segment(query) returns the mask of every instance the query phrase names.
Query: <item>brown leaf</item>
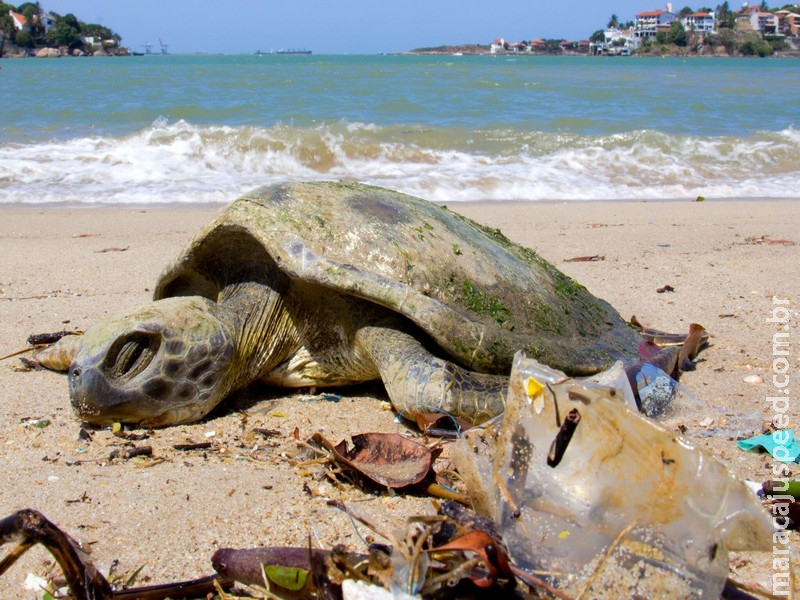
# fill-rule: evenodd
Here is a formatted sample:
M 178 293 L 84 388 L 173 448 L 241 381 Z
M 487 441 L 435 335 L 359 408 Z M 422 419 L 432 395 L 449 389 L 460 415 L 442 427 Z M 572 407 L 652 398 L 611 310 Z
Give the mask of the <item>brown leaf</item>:
M 657 288 L 657 293 L 673 292 L 675 291 L 674 287 L 668 284 L 658 289 Z
M 366 433 L 352 436 L 353 449 L 348 449 L 345 439 L 332 448 L 337 459 L 343 462 L 377 484 L 392 488 L 400 488 L 420 482 L 427 474 L 431 467 L 432 453 L 428 447 L 398 434 L 390 433 Z
M 488 571 L 478 571 L 470 575 L 470 580 L 477 586 L 481 588 L 490 588 L 496 583 L 499 577 L 511 582 L 515 580 L 507 559 L 500 546 L 493 538 L 484 531 L 477 530 L 466 534 L 442 546 L 433 549 L 429 552 L 435 557 L 439 554 L 452 551 L 473 552 L 482 559 Z

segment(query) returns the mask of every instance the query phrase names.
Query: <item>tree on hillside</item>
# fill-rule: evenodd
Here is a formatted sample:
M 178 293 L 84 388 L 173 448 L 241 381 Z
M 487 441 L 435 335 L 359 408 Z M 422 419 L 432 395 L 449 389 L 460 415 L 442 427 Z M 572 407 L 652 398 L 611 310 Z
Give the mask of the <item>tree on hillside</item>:
M 685 28 L 679 21 L 675 21 L 671 24 L 669 32 L 667 35 L 667 42 L 679 46 L 686 46 L 687 42 L 687 37 Z
M 618 28 L 619 26 L 619 20 L 617 15 L 616 14 L 612 14 L 608 23 L 607 26 L 608 29 Z
M 0 31 L 4 32 L 8 38 L 13 34 L 14 28 L 13 21 L 9 13 L 10 11 L 14 10 L 14 6 L 1 2 L 0 3 Z
M 590 36 L 589 41 L 593 43 L 601 43 L 605 41 L 605 34 L 604 30 L 597 30 Z
M 75 27 L 66 19 L 62 18 L 57 21 L 55 27 L 45 35 L 45 43 L 49 46 L 60 46 L 75 47 L 81 43 L 79 30 Z
M 77 19 L 73 13 L 69 13 L 61 17 L 57 20 L 58 22 L 65 21 L 67 25 L 73 28 L 78 32 L 81 32 L 81 25 L 78 19 Z
M 30 33 L 24 30 L 21 30 L 16 32 L 14 40 L 15 44 L 23 48 L 32 48 L 34 45 L 34 40 Z
M 746 40 L 739 46 L 739 50 L 743 55 L 764 57 L 769 56 L 773 53 L 772 47 L 757 34 L 754 32 L 750 32 L 747 36 Z
M 729 2 L 725 0 L 722 4 L 717 6 L 717 12 L 716 16 L 717 24 L 719 29 L 735 29 L 736 23 L 736 15 L 730 9 Z
M 683 7 L 678 14 L 679 18 L 683 18 L 694 13 L 695 12 L 691 7 L 687 6 Z
M 100 39 L 114 39 L 119 43 L 122 38 L 107 27 L 98 24 L 82 23 L 81 26 L 81 33 L 86 36 L 94 37 Z

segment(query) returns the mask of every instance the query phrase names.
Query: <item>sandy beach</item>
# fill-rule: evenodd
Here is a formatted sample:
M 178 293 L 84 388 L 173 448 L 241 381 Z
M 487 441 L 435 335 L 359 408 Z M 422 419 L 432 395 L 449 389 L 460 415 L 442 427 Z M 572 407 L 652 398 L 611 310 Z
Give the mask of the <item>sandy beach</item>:
M 123 581 L 140 566 L 137 584 L 166 582 L 212 574 L 210 559 L 216 548 L 307 544 L 310 535 L 326 547 L 341 542 L 358 549 L 362 544 L 347 517 L 327 504 L 328 499 L 341 500 L 390 531 L 400 527 L 408 515 L 435 512 L 427 497 L 365 493 L 349 484 L 335 485 L 319 466 L 296 467 L 304 455 L 293 439 L 295 429 L 303 440 L 319 431 L 335 442 L 365 431 L 414 432 L 410 426 L 396 421 L 379 384 L 343 391 L 336 403 L 313 393 L 244 394 L 199 424 L 158 429 L 138 443 L 153 446 L 153 460 L 110 461 L 109 454 L 126 442 L 104 429 L 83 434 L 69 403 L 64 375 L 43 371 L 23 371 L 17 357 L 0 362 L 0 463 L 4 472 L 0 496 L 0 518 L 24 507 L 37 509 L 87 546 L 97 567 Z M 772 337 L 776 325 L 767 323 L 774 297 L 787 300 L 790 309 L 791 379 L 800 365 L 796 343 L 800 332 L 800 202 L 787 200 L 457 204 L 448 207 L 500 231 L 512 240 L 534 249 L 627 317 L 664 330 L 684 332 L 693 321 L 704 325 L 712 337 L 696 370 L 681 379 L 707 406 L 682 420 L 685 438 L 723 462 L 740 478 L 759 482 L 772 477 L 772 457 L 740 451 L 734 443 L 738 433 L 755 434 L 775 416 L 765 398 L 772 394 Z M 102 316 L 147 302 L 160 271 L 219 209 L 205 208 L 2 208 L 0 221 L 0 356 L 23 347 L 29 334 L 67 329 L 84 330 Z M 23 589 L 27 573 L 48 574 L 52 560 L 39 548 L 29 553 L 0 580 L 0 597 L 35 597 Z M 765 553 L 732 553 L 732 578 L 772 589 L 772 556 Z M 212 442 L 207 450 L 178 451 L 174 444 Z M 795 572 L 800 574 L 796 532 L 793 536 Z M 602 261 L 565 262 L 572 258 L 597 255 Z M 253 432 L 258 428 L 280 432 L 270 438 Z M 761 384 L 744 381 L 750 375 L 761 375 Z M 800 475 L 800 465 L 791 466 L 793 477 Z M 790 418 L 797 427 L 796 403 Z

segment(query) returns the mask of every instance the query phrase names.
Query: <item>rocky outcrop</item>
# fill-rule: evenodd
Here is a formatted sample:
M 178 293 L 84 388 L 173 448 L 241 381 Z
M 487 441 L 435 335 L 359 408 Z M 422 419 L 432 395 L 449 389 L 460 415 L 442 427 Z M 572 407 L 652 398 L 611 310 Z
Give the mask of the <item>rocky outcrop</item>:
M 57 58 L 61 56 L 59 50 L 55 48 L 42 48 L 36 52 L 35 57 L 40 58 Z

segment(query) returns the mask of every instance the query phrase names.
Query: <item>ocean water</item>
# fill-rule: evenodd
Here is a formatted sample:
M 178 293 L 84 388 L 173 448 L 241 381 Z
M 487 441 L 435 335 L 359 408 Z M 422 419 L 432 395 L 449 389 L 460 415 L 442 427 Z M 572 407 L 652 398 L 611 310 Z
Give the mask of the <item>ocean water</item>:
M 352 179 L 385 186 L 438 201 L 652 199 L 661 198 L 800 197 L 800 62 L 795 60 L 446 56 L 156 56 L 123 58 L 0 60 L 0 204 L 142 204 L 228 201 L 256 186 L 280 181 Z

